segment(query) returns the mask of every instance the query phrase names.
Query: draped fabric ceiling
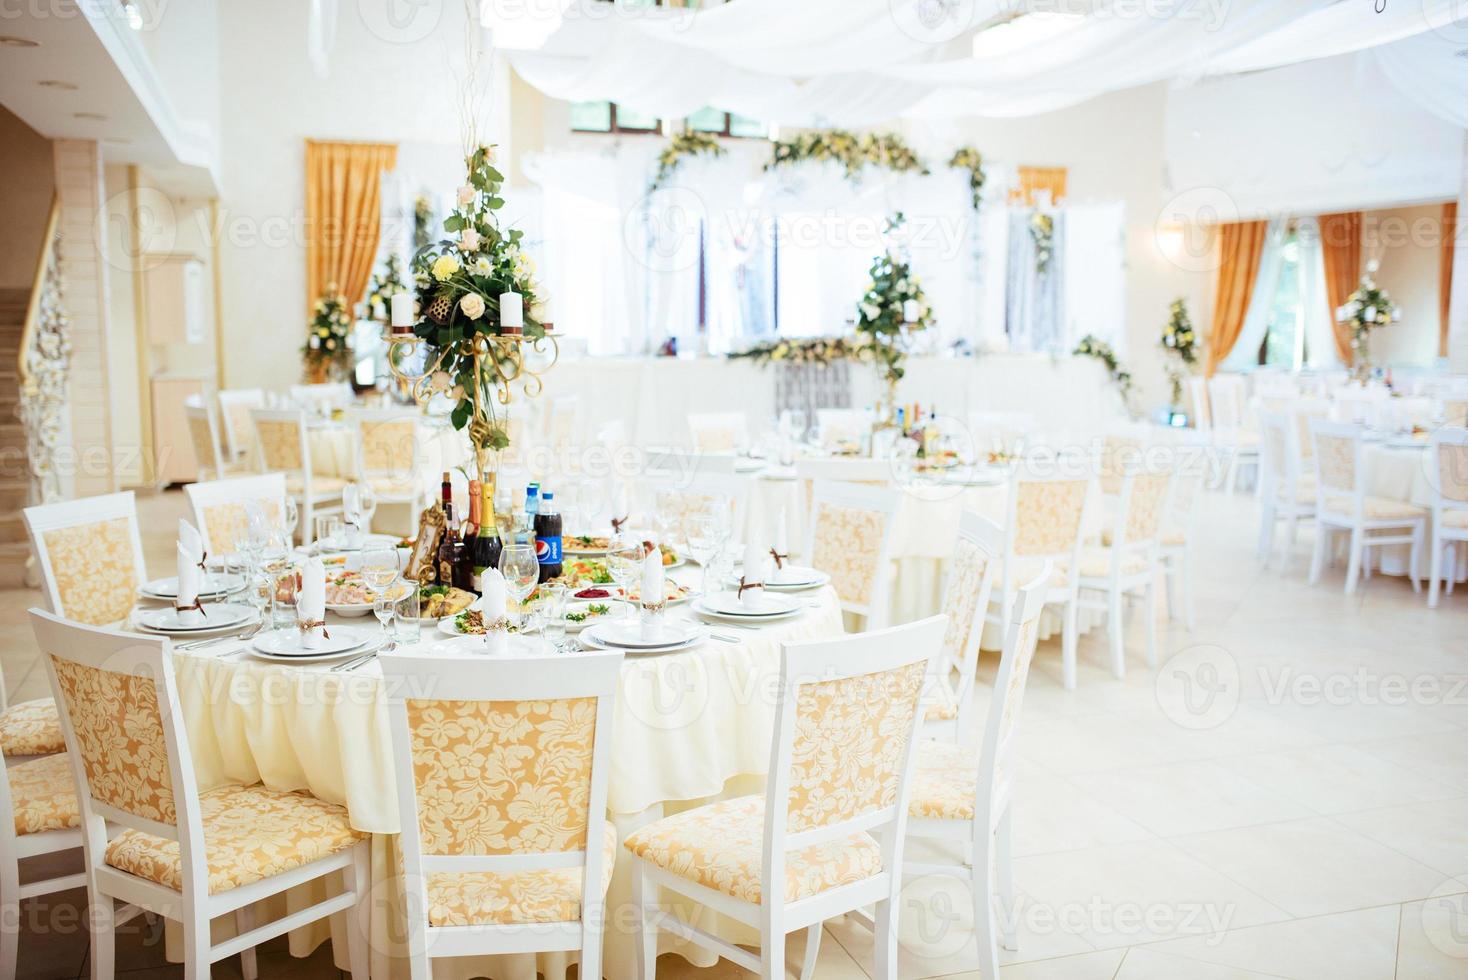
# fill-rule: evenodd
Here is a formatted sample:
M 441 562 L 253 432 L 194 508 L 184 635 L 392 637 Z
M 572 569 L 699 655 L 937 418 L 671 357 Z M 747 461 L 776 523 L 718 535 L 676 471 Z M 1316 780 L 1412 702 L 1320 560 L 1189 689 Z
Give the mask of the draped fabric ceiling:
M 1432 111 L 1468 124 L 1468 82 L 1454 56 L 1468 45 L 1468 20 L 1454 21 L 1454 0 L 1413 0 L 1375 12 L 1372 4 L 1326 0 L 1094 0 L 1087 15 L 1039 13 L 1018 17 L 1008 0 L 743 0 L 698 10 L 581 0 L 558 0 L 566 4 L 541 47 L 511 51 L 511 62 L 522 78 L 552 97 L 570 101 L 610 100 L 661 117 L 682 117 L 708 105 L 778 125 L 859 127 L 906 116 L 1025 115 L 1069 106 L 1108 92 L 1161 80 L 1256 70 L 1371 48 L 1393 82 Z M 1074 2 L 1059 7 L 1073 12 L 1084 7 Z

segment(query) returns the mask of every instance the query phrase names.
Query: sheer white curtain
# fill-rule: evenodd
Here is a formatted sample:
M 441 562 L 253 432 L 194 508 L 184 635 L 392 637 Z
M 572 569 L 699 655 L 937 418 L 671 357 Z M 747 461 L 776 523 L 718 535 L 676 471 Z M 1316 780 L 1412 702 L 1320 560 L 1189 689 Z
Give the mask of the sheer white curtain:
M 1038 272 L 1036 260 L 1037 247 L 1029 226 L 1034 209 L 1021 208 L 1010 211 L 1008 235 L 1008 271 L 1006 291 L 1006 327 L 1012 349 L 1018 351 L 1061 352 L 1064 342 L 1065 306 L 1064 282 L 1067 274 L 1066 235 L 1066 214 L 1059 210 L 1046 211 L 1053 216 L 1052 252 L 1045 274 Z
M 1260 347 L 1268 333 L 1272 310 L 1279 283 L 1284 248 L 1288 234 L 1289 218 L 1274 218 L 1269 224 L 1256 278 L 1244 324 L 1235 345 L 1223 363 L 1223 368 L 1230 371 L 1249 370 L 1257 367 Z
M 1124 229 L 1125 207 L 1119 202 L 1094 204 L 1074 204 L 1064 207 L 1064 290 L 1065 330 L 1060 342 L 1065 350 L 1070 351 L 1080 338 L 1089 334 L 1108 342 L 1122 358 L 1126 356 L 1127 341 L 1124 260 Z
M 1299 219 L 1297 238 L 1299 245 L 1298 263 L 1302 312 L 1302 328 L 1305 334 L 1305 366 L 1314 369 L 1340 367 L 1341 363 L 1335 344 L 1332 314 L 1327 298 L 1323 250 L 1320 240 L 1318 220 L 1314 217 Z

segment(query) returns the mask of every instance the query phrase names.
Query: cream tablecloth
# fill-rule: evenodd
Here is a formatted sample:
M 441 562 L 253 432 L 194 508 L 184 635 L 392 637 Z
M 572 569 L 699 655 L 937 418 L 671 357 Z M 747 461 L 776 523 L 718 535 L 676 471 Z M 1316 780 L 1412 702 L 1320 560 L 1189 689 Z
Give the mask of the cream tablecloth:
M 176 656 L 177 678 L 200 789 L 228 782 L 262 782 L 278 791 L 304 791 L 347 808 L 353 827 L 372 834 L 373 895 L 370 933 L 374 978 L 407 977 L 407 963 L 397 956 L 402 947 L 401 911 L 394 876 L 399 825 L 386 706 L 376 664 L 343 674 L 324 669 L 274 665 L 210 648 Z M 629 658 L 624 665 L 614 730 L 608 805 L 620 836 L 657 817 L 725 793 L 756 791 L 767 767 L 781 642 L 838 635 L 842 624 L 833 591 L 827 588 L 806 595 L 818 605 L 793 622 L 754 631 L 715 628 L 739 638 L 739 643 L 715 642 L 677 656 Z M 560 976 L 574 958 L 559 954 L 442 961 L 434 965 L 436 978 L 489 975 L 501 980 L 534 980 L 536 970 L 548 977 Z M 631 881 L 624 862 L 613 875 L 603 969 L 612 980 L 635 978 L 635 948 L 627 913 Z M 304 956 L 328 936 L 328 925 L 318 924 L 291 934 L 292 952 Z M 330 924 L 338 965 L 345 970 L 345 916 L 339 914 Z M 322 898 L 325 885 L 312 885 L 289 894 L 291 908 Z M 426 651 L 443 636 L 425 631 L 424 640 L 407 651 Z M 714 960 L 701 950 L 685 954 L 703 966 Z M 173 957 L 182 953 L 176 937 L 170 937 Z M 260 912 L 279 915 L 284 904 Z M 686 607 L 673 615 L 691 616 Z

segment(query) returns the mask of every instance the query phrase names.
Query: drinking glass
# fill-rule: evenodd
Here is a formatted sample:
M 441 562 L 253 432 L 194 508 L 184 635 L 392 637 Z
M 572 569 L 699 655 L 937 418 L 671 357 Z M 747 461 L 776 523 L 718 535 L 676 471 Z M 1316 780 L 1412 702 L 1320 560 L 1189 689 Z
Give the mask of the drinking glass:
M 504 545 L 497 567 L 505 579 L 507 590 L 520 608 L 528 596 L 536 589 L 539 573 L 539 566 L 533 545 L 527 543 L 509 542 Z M 523 610 L 520 614 L 523 622 Z
M 373 604 L 373 612 L 381 625 L 384 639 L 390 638 L 393 633 L 391 626 L 398 602 L 386 591 L 375 594 Z
M 419 589 L 409 582 L 409 588 L 405 595 L 396 600 L 396 628 L 394 636 L 397 641 L 404 644 L 418 643 L 421 638 L 420 605 Z
M 376 592 L 381 592 L 393 584 L 398 577 L 399 565 L 396 548 L 387 547 L 371 547 L 362 552 L 360 572 L 365 583 Z
M 268 579 L 273 607 L 272 626 L 292 628 L 296 621 L 296 608 L 299 589 L 299 581 L 296 570 L 293 564 L 286 562 L 268 571 Z
M 299 524 L 299 508 L 293 496 L 287 495 L 284 499 L 284 504 L 281 525 L 287 539 L 293 543 L 295 532 Z
M 720 542 L 720 529 L 717 519 L 710 515 L 697 515 L 688 522 L 686 546 L 688 555 L 700 565 L 702 577 L 701 590 L 706 596 L 709 591 L 709 570 L 710 558 L 718 550 Z
M 568 589 L 563 585 L 555 583 L 545 583 L 539 589 L 546 617 L 542 626 L 542 636 L 557 649 L 566 640 L 566 604 Z
M 624 598 L 629 598 L 630 589 L 640 578 L 644 554 L 641 541 L 630 535 L 615 535 L 611 541 L 607 557 L 608 570 L 616 583 L 622 590 Z M 627 618 L 635 618 L 636 614 L 629 600 Z
M 372 519 L 377 508 L 377 501 L 375 491 L 369 483 L 358 483 L 357 488 L 357 502 L 358 506 L 356 524 L 365 533 L 370 532 Z
M 315 527 L 313 540 L 319 555 L 323 550 L 323 546 L 339 545 L 344 523 L 339 515 L 330 515 L 328 516 L 317 516 L 314 520 Z

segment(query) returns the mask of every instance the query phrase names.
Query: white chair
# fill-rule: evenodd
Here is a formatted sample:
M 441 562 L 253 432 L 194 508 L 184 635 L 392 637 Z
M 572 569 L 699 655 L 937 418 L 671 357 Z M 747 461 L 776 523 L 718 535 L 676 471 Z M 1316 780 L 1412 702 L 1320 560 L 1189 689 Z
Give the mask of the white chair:
M 727 506 L 728 528 L 731 540 L 742 538 L 746 526 L 750 480 L 729 474 L 695 472 L 688 475 L 672 475 L 648 478 L 655 518 L 668 530 L 679 535 L 677 542 L 686 540 L 686 520 L 695 514 L 706 513 L 714 516 L 711 506 L 721 501 Z
M 1314 520 L 1316 513 L 1316 489 L 1313 471 L 1307 475 L 1304 471 L 1305 458 L 1300 449 L 1299 428 L 1291 415 L 1262 411 L 1260 418 L 1264 436 L 1260 493 L 1261 519 L 1258 556 L 1267 565 L 1272 555 L 1276 523 L 1285 521 L 1286 530 L 1281 571 L 1287 571 L 1293 554 L 1300 522 Z
M 266 394 L 263 389 L 225 389 L 218 392 L 217 397 L 220 408 L 219 424 L 227 450 L 227 462 L 237 465 L 246 464 L 256 449 L 256 443 L 253 420 L 250 415 L 252 409 L 266 407 Z
M 969 413 L 969 426 L 978 462 L 984 462 L 990 454 L 1003 457 L 1018 456 L 1023 450 L 1026 439 L 1037 427 L 1036 419 L 1029 413 L 989 411 Z
M 1016 918 L 1011 863 L 1011 810 L 1022 702 L 1037 642 L 1050 567 L 1041 565 L 1038 578 L 1018 590 L 1005 633 L 1000 661 L 991 693 L 983 741 L 976 755 L 972 746 L 938 742 L 920 743 L 909 814 L 908 837 L 944 841 L 957 846 L 967 859 L 946 863 L 903 860 L 903 877 L 931 874 L 955 875 L 969 883 L 973 904 L 973 919 L 983 977 L 999 977 L 998 950 L 1002 925 Z M 1003 930 L 1002 943 L 1005 949 L 1016 949 L 1014 933 Z
M 305 411 L 300 409 L 257 409 L 250 412 L 255 424 L 259 450 L 259 468 L 261 473 L 280 472 L 285 473 L 287 491 L 299 503 L 302 540 L 314 530 L 314 516 L 336 513 L 342 511 L 342 495 L 346 480 L 314 473 Z
M 112 625 L 126 622 L 136 602 L 138 590 L 147 580 L 134 494 L 130 491 L 26 508 L 23 515 L 41 571 L 48 608 L 59 615 L 88 625 Z
M 1240 375 L 1216 375 L 1208 381 L 1210 426 L 1218 449 L 1226 466 L 1224 485 L 1226 492 L 1232 493 L 1236 487 L 1239 472 L 1246 467 L 1251 470 L 1257 483 L 1260 454 L 1260 442 L 1258 434 L 1247 425 L 1247 402 L 1244 380 Z
M 1193 427 L 1201 432 L 1211 432 L 1213 428 L 1211 406 L 1209 399 L 1208 384 L 1207 378 L 1201 375 L 1193 375 L 1188 378 L 1187 384 L 1193 411 L 1192 415 Z
M 579 950 L 581 976 L 600 979 L 605 896 L 616 856 L 616 830 L 606 819 L 607 781 L 611 766 L 612 728 L 622 655 L 591 654 L 559 659 L 550 671 L 543 660 L 381 657 L 395 764 L 411 980 L 429 980 L 432 957 Z
M 985 618 L 1004 545 L 1004 532 L 982 516 L 966 511 L 961 515 L 954 554 L 949 564 L 941 607 L 948 619 L 937 670 L 937 700 L 926 709 L 922 731 L 923 737 L 966 743 L 972 734 L 971 720 L 975 679 Z
M 546 436 L 546 443 L 555 450 L 564 450 L 572 446 L 575 435 L 575 425 L 579 410 L 579 399 L 575 396 L 566 396 L 552 399 L 550 405 L 548 430 Z
M 361 911 L 370 885 L 368 838 L 351 827 L 345 809 L 307 796 L 230 783 L 199 794 L 173 670 L 170 640 L 83 626 L 32 608 L 31 621 L 61 713 L 79 811 L 90 917 L 92 977 L 103 980 L 114 975 L 115 926 L 141 909 L 183 924 L 185 980 L 205 980 L 213 963 L 238 953 L 245 978 L 255 978 L 254 947 L 280 934 L 343 910 Z M 253 924 L 254 903 L 340 872 L 344 883 L 340 893 L 261 926 Z M 365 918 L 354 914 L 349 929 L 349 956 L 355 980 L 368 980 Z M 215 944 L 210 920 L 234 913 L 239 935 Z M 122 831 L 109 839 L 108 822 Z M 129 906 L 117 911 L 113 900 L 121 900 Z
M 1432 526 L 1429 579 L 1429 607 L 1437 607 L 1441 582 L 1446 578 L 1448 591 L 1452 592 L 1458 566 L 1457 543 L 1468 542 L 1468 428 L 1437 429 L 1433 434 L 1429 446 L 1429 481 L 1433 487 Z
M 732 453 L 712 453 L 676 448 L 646 450 L 647 473 L 654 478 L 668 477 L 687 477 L 696 474 L 732 475 L 735 471 L 736 456 Z
M 899 900 L 904 836 L 928 659 L 936 655 L 945 620 L 941 615 L 907 625 L 833 639 L 783 644 L 773 737 L 764 795 L 723 800 L 655 821 L 630 834 L 623 844 L 634 860 L 634 902 L 639 922 L 639 977 L 654 978 L 658 930 L 667 931 L 713 951 L 768 980 L 785 979 L 785 936 L 798 929 L 808 930 L 803 978 L 812 977 L 824 920 L 875 904 L 875 978 L 896 979 Z M 759 930 L 760 950 L 755 954 L 657 906 L 659 887 Z
M 1317 477 L 1317 531 L 1309 583 L 1318 584 L 1333 532 L 1349 532 L 1350 538 L 1344 593 L 1353 594 L 1369 548 L 1403 544 L 1410 544 L 1409 573 L 1415 591 L 1420 591 L 1418 558 L 1425 538 L 1427 511 L 1408 503 L 1366 494 L 1364 428 L 1355 425 L 1312 418 L 1310 423 Z
M 1166 576 L 1169 620 L 1181 619 L 1190 631 L 1195 626 L 1195 606 L 1193 585 L 1194 541 L 1197 531 L 1198 507 L 1209 473 L 1208 437 L 1182 429 L 1174 438 L 1173 449 L 1175 456 L 1174 475 L 1167 516 L 1164 521 L 1161 545 L 1159 553 Z
M 289 386 L 290 400 L 293 405 L 320 417 L 329 417 L 334 410 L 344 408 L 351 403 L 353 396 L 352 385 L 344 382 L 327 382 L 314 384 L 296 384 Z
M 880 629 L 890 621 L 892 601 L 891 532 L 900 502 L 897 490 L 817 480 L 813 485 L 807 538 L 803 552 L 813 567 L 829 575 L 843 612 L 863 617 L 866 630 Z
M 1159 550 L 1163 522 L 1167 513 L 1171 474 L 1169 469 L 1144 470 L 1124 474 L 1109 545 L 1081 549 L 1078 584 L 1083 594 L 1079 605 L 1107 612 L 1109 643 L 1113 675 L 1119 679 L 1125 676 L 1124 606 L 1127 598 L 1137 596 L 1143 603 L 1147 665 L 1156 664 L 1157 576 L 1160 567 Z M 1105 594 L 1105 602 L 1094 602 L 1085 595 L 1098 592 Z
M 212 401 L 204 396 L 192 395 L 185 399 L 184 412 L 199 469 L 211 471 L 215 479 L 221 479 L 229 475 L 231 469 L 226 460 L 226 452 L 221 443 L 218 425 Z
M 724 412 L 720 413 L 691 413 L 687 418 L 694 448 L 704 453 L 731 453 L 741 450 L 749 444 L 748 422 L 744 412 Z
M 1046 604 L 1061 606 L 1063 679 L 1066 690 L 1074 689 L 1076 683 L 1080 560 L 1081 546 L 1090 489 L 1095 477 L 1090 464 L 1072 464 L 1062 467 L 1039 466 L 1022 461 L 1014 466 L 1007 495 L 1003 560 L 1000 568 L 997 593 L 987 620 L 1005 629 L 1020 587 L 1033 579 L 1040 567 L 1049 564 L 1052 569 L 1045 597 Z
M 821 444 L 829 448 L 841 446 L 861 445 L 870 433 L 872 425 L 870 413 L 862 409 L 843 409 L 821 408 L 816 410 L 817 433 Z
M 195 525 L 200 533 L 203 546 L 207 553 L 221 555 L 236 552 L 236 545 L 248 524 L 248 511 L 253 506 L 259 507 L 264 515 L 273 522 L 280 522 L 286 513 L 286 477 L 280 472 L 190 484 L 184 488 L 191 505 Z
M 417 508 L 425 503 L 430 491 L 429 485 L 419 465 L 421 450 L 419 427 L 421 413 L 395 408 L 385 409 L 357 409 L 350 413 L 354 434 L 358 481 L 371 487 L 379 504 L 409 504 Z

